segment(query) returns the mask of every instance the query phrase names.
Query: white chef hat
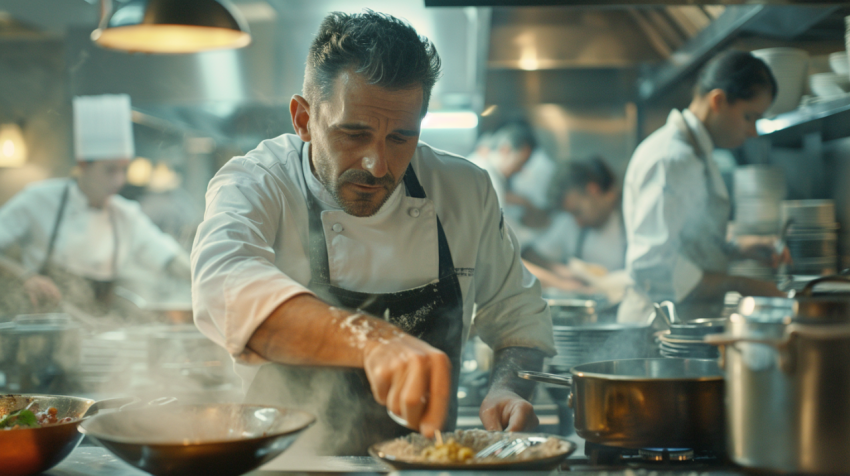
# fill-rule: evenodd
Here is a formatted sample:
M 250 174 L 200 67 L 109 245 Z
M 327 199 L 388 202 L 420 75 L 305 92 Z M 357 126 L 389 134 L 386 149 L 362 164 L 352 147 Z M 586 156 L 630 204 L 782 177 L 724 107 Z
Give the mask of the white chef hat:
M 130 95 L 122 94 L 116 95 L 80 96 L 73 98 L 75 153 L 77 161 L 84 161 L 126 159 L 133 158 L 135 154 L 132 126 Z

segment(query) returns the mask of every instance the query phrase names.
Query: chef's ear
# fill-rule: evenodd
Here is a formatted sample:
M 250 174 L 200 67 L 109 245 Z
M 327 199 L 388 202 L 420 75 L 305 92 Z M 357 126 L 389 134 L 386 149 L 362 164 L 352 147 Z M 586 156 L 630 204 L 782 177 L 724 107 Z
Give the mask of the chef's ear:
M 709 106 L 713 112 L 717 113 L 727 105 L 727 97 L 726 92 L 718 88 L 710 91 L 707 95 L 708 102 Z
M 310 105 L 306 99 L 299 95 L 294 95 L 291 100 L 290 105 L 290 110 L 294 131 L 303 141 L 307 142 L 311 141 L 311 135 L 308 127 L 310 116 Z

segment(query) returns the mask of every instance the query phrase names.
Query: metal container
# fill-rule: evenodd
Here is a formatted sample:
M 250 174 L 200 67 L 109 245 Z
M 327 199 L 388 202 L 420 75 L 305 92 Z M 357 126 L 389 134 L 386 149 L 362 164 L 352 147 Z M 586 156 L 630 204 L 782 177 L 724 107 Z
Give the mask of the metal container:
M 815 281 L 789 306 L 782 300 L 774 301 L 772 307 L 762 299 L 744 298 L 739 313 L 731 316 L 725 334 L 709 336 L 705 339 L 722 347 L 721 365 L 725 368 L 726 384 L 728 454 L 732 460 L 743 466 L 771 471 L 829 474 L 850 473 L 850 460 L 846 457 L 850 449 L 850 313 L 841 313 L 850 309 L 848 295 L 819 296 L 810 292 L 820 279 Z
M 691 359 L 630 359 L 590 363 L 571 368 L 572 377 L 532 372 L 518 372 L 521 378 L 555 384 L 572 386 L 569 403 L 574 408 L 576 433 L 589 442 L 625 448 L 658 448 L 722 449 L 724 444 L 723 377 L 716 361 Z
M 13 325 L 5 324 L 0 330 L 0 372 L 4 374 L 5 388 L 17 392 L 30 392 L 63 393 L 69 391 L 69 375 L 79 367 L 81 355 L 82 329 L 65 314 L 33 314 L 19 316 L 14 320 Z
M 546 300 L 550 308 L 553 322 L 554 325 L 565 325 L 563 326 L 578 325 L 597 322 L 598 317 L 596 301 L 583 299 L 561 299 L 551 298 Z

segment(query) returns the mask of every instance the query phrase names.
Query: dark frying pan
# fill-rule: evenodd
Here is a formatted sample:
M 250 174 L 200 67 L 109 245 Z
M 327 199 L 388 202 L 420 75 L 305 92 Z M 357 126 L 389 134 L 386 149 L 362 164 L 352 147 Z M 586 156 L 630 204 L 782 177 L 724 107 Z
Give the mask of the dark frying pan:
M 245 404 L 207 404 L 203 405 L 175 405 L 152 409 L 131 410 L 97 415 L 83 422 L 79 430 L 126 462 L 142 470 L 158 476 L 177 475 L 238 475 L 252 470 L 282 453 L 295 441 L 302 432 L 314 423 L 315 417 L 305 412 L 276 407 Z

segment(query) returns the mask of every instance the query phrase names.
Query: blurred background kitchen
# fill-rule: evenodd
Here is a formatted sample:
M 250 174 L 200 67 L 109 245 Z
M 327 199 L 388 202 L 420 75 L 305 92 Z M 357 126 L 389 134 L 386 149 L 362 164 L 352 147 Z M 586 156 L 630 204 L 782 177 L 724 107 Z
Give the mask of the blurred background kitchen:
M 789 283 L 789 277 L 828 274 L 850 266 L 850 69 L 845 45 L 847 6 L 747 5 L 579 5 L 569 1 L 429 0 L 404 1 L 280 0 L 234 0 L 234 11 L 249 28 L 252 43 L 244 48 L 185 54 L 144 54 L 103 49 L 91 40 L 102 14 L 98 0 L 0 0 L 0 207 L 30 183 L 75 173 L 73 97 L 109 94 L 129 94 L 135 151 L 120 195 L 137 202 L 151 221 L 188 251 L 202 216 L 207 182 L 228 159 L 251 150 L 262 140 L 293 131 L 288 110 L 290 96 L 300 92 L 308 44 L 327 11 L 369 8 L 404 18 L 433 41 L 443 60 L 443 75 L 434 88 L 429 114 L 423 119 L 421 141 L 474 160 L 490 172 L 508 218 L 523 243 L 525 258 L 544 283 L 557 323 L 610 318 L 628 280 L 622 269 L 625 246 L 619 212 L 619 186 L 636 144 L 664 124 L 670 109 L 688 107 L 697 70 L 716 53 L 732 48 L 754 52 L 770 66 L 779 84 L 779 98 L 757 126 L 760 136 L 736 150 L 716 150 L 714 154 L 733 199 L 733 233 L 779 235 L 788 218 L 795 218 L 785 237 L 794 263 L 775 271 L 752 260 L 732 263 L 731 273 Z M 94 396 L 138 391 L 223 401 L 239 399 L 241 389 L 225 352 L 194 331 L 188 281 L 134 269 L 121 272 L 109 319 L 64 313 L 26 317 L 0 308 L 0 391 L 66 393 Z M 461 426 L 477 424 L 477 407 L 486 390 L 488 352 L 475 342 L 467 348 L 460 399 L 471 411 L 461 414 Z M 542 424 L 559 425 L 556 408 L 541 391 Z M 600 206 L 583 220 L 578 203 L 589 199 Z M 131 16 L 135 2 L 114 0 L 113 9 Z M 562 351 L 562 367 L 591 359 Z M 573 180 L 582 169 L 586 180 Z

